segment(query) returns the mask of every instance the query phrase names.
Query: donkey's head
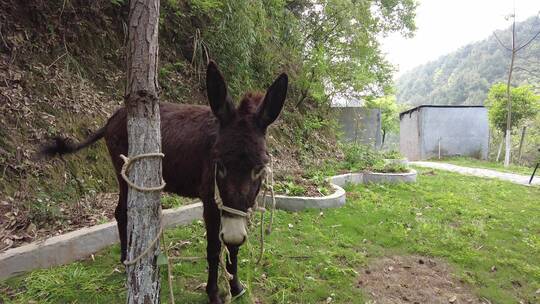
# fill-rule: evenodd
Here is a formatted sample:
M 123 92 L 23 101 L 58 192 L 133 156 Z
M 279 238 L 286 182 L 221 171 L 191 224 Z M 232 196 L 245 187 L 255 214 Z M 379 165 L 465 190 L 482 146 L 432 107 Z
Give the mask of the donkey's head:
M 226 210 L 234 209 L 241 212 L 247 212 L 254 204 L 261 185 L 264 169 L 269 160 L 266 147 L 265 136 L 267 127 L 276 120 L 282 109 L 286 97 L 288 82 L 287 74 L 281 74 L 268 89 L 266 94 L 246 94 L 236 109 L 227 91 L 227 85 L 216 64 L 212 62 L 208 65 L 206 82 L 209 102 L 213 113 L 219 121 L 219 129 L 213 149 L 213 157 L 215 168 L 215 178 L 223 204 L 226 208 L 222 211 L 220 236 L 225 243 L 231 245 L 240 245 L 244 243 L 247 237 L 247 218 Z

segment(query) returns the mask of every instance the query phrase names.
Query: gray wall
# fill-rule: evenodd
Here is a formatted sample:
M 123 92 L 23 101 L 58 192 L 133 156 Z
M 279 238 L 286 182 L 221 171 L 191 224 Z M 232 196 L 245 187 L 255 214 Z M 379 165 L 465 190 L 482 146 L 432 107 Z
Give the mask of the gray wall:
M 427 159 L 438 157 L 439 149 L 439 139 L 440 143 L 441 156 L 468 156 L 483 159 L 487 159 L 489 146 L 489 133 L 487 109 L 480 107 L 421 107 L 415 111 L 402 115 L 400 121 L 400 152 L 411 160 Z
M 339 121 L 341 129 L 343 133 L 343 139 L 348 142 L 352 142 L 371 146 L 375 148 L 379 148 L 382 140 L 380 109 L 368 109 L 364 107 L 341 107 L 339 108 L 333 108 L 339 111 Z
M 420 131 L 419 127 L 420 123 L 419 119 L 420 119 L 419 111 L 413 111 L 413 112 L 404 114 L 400 118 L 400 153 L 404 156 L 411 160 L 417 160 L 421 159 L 421 154 L 419 142 L 420 138 Z

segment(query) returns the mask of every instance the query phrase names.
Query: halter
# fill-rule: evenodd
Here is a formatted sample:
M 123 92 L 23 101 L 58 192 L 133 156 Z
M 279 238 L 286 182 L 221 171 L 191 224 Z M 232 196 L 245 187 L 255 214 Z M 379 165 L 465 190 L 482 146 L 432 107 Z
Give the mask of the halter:
M 254 210 L 263 212 L 267 210 L 263 207 L 258 206 L 258 201 L 256 197 L 255 200 L 254 209 L 248 207 L 247 212 L 237 209 L 229 207 L 224 205 L 222 200 L 220 194 L 217 183 L 217 162 L 214 167 L 214 198 L 217 206 L 220 211 L 224 211 L 228 213 L 249 219 Z M 266 165 L 259 173 L 255 174 L 252 173 L 251 175 L 252 181 L 262 177 L 264 178 L 270 169 Z
M 223 211 L 235 215 L 246 218 L 249 226 L 253 211 L 261 211 L 261 223 L 260 246 L 259 256 L 256 263 L 259 264 L 264 253 L 264 217 L 266 202 L 266 194 L 268 189 L 270 191 L 272 199 L 272 204 L 270 222 L 269 226 L 266 231 L 267 235 L 271 232 L 275 207 L 276 206 L 273 187 L 274 182 L 272 166 L 273 167 L 271 155 L 267 155 L 270 157 L 270 167 L 266 166 L 256 174 L 251 173 L 251 179 L 254 180 L 262 178 L 262 185 L 264 189 L 263 193 L 262 202 L 263 207 L 259 206 L 259 201 L 256 196 L 253 208 L 248 208 L 246 212 L 233 208 L 224 205 L 217 185 L 217 162 L 214 167 L 214 199 L 221 215 Z M 230 291 L 230 287 L 228 282 L 234 278 L 227 270 L 226 266 L 229 256 L 229 252 L 220 235 L 219 234 L 219 239 L 221 243 L 221 251 L 219 257 L 220 264 L 225 283 L 225 287 L 227 291 L 225 303 L 230 303 L 232 298 Z

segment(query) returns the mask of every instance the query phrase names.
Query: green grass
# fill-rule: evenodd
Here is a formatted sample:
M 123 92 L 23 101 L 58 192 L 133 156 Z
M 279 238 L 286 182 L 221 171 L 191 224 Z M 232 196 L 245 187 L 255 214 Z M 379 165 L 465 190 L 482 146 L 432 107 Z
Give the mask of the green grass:
M 462 166 L 477 168 L 481 168 L 490 169 L 503 172 L 507 172 L 519 174 L 526 175 L 530 176 L 535 168 L 512 164 L 508 167 L 504 167 L 503 162 L 500 163 L 488 161 L 465 157 L 453 157 L 455 158 L 450 158 L 438 160 L 432 160 L 435 161 L 442 162 Z
M 199 199 L 192 199 L 179 196 L 175 194 L 165 193 L 161 198 L 161 202 L 163 210 L 164 209 L 170 209 L 177 208 L 181 206 L 186 205 L 193 203 Z
M 359 269 L 380 256 L 416 254 L 438 257 L 448 261 L 459 278 L 471 285 L 475 293 L 497 303 L 517 303 L 520 299 L 527 303 L 537 303 L 539 296 L 534 294 L 540 287 L 540 189 L 439 171 L 428 174 L 431 170 L 419 169 L 418 184 L 382 185 L 361 185 L 348 187 L 348 203 L 340 209 L 314 210 L 298 213 L 277 212 L 274 232 L 267 239 L 263 266 L 254 265 L 257 249 L 257 232 L 253 230 L 250 244 L 243 248 L 239 257 L 242 281 L 248 286 L 249 293 L 237 303 L 252 303 L 257 299 L 265 303 L 322 303 L 331 295 L 334 303 L 364 303 L 368 299 L 356 285 Z M 27 303 L 32 300 L 41 303 L 117 303 L 125 301 L 124 274 L 114 271 L 121 268 L 117 262 L 119 254 L 117 245 L 96 254 L 95 261 L 89 260 L 47 270 L 40 270 L 14 278 L 0 284 L 0 296 L 7 303 Z M 179 261 L 174 266 L 174 291 L 178 303 L 206 303 L 205 290 L 196 290 L 197 286 L 206 280 L 205 259 L 194 261 Z M 184 256 L 203 256 L 205 247 L 204 228 L 200 222 L 186 227 L 167 231 L 166 238 L 174 243 L 189 241 L 179 252 Z M 162 284 L 163 303 L 167 302 L 168 288 L 164 278 Z M 497 271 L 490 271 L 494 265 Z

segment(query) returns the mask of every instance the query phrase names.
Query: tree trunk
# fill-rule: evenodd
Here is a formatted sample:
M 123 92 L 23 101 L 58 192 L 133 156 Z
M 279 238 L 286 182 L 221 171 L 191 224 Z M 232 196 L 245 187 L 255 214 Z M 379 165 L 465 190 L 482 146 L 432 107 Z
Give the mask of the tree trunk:
M 382 138 L 381 143 L 380 150 L 382 150 L 385 142 L 386 132 L 383 128 L 382 130 Z
M 496 162 L 499 162 L 501 153 L 502 151 L 503 144 L 505 140 L 504 135 L 503 138 L 501 140 L 498 150 L 496 158 Z
M 127 111 L 127 123 L 129 150 L 129 158 L 144 153 L 161 152 L 160 116 L 158 98 L 157 68 L 158 64 L 158 36 L 159 0 L 131 0 L 130 4 L 127 55 L 127 81 L 125 99 Z M 151 246 L 152 241 L 159 237 L 161 208 L 159 191 L 142 192 L 130 187 L 128 191 L 127 209 L 128 219 L 127 231 L 128 251 L 127 260 L 132 261 L 136 259 Z M 127 303 L 160 303 L 160 292 L 159 269 L 157 263 L 157 257 L 159 253 L 159 241 L 134 264 L 127 266 Z M 160 158 L 143 158 L 134 162 L 129 173 L 129 177 L 136 185 L 144 187 L 154 187 L 160 185 L 162 181 L 162 167 Z
M 523 145 L 526 132 L 526 127 L 525 125 L 522 129 L 522 133 L 521 135 L 519 147 L 518 154 L 518 161 L 521 162 L 522 152 L 522 147 Z
M 505 138 L 506 142 L 505 149 L 505 155 L 504 166 L 507 167 L 509 166 L 511 159 L 511 117 L 512 105 L 510 89 L 511 84 L 511 80 L 514 66 L 516 52 L 515 35 L 515 15 L 512 26 L 512 45 L 511 62 L 508 75 L 507 84 L 507 115 L 506 134 Z

